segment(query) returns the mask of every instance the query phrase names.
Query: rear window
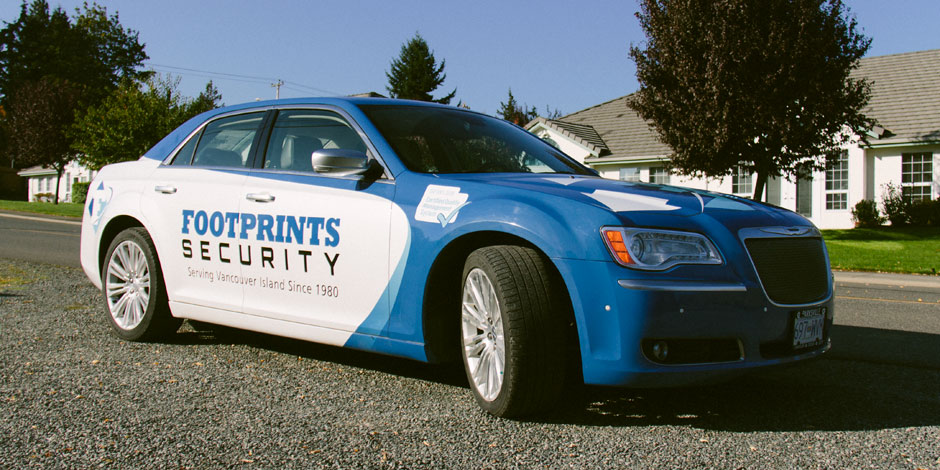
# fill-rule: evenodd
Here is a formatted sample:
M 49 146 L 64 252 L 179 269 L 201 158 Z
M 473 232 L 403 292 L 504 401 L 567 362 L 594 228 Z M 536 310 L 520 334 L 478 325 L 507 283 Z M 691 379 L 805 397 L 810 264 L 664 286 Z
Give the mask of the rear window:
M 257 132 L 264 116 L 264 112 L 258 112 L 227 117 L 216 120 L 208 124 L 199 136 L 199 140 L 192 158 L 192 166 L 233 167 L 246 167 L 250 165 L 251 154 Z M 188 142 L 181 150 L 186 151 L 192 142 Z M 181 155 L 176 157 L 186 159 L 189 155 Z

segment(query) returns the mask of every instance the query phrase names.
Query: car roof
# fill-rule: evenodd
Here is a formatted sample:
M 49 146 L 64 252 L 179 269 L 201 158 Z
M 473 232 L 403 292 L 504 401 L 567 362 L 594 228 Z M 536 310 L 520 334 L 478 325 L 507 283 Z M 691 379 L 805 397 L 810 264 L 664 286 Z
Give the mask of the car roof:
M 245 110 L 262 110 L 286 106 L 309 105 L 322 105 L 335 106 L 357 114 L 357 107 L 361 105 L 406 106 L 438 107 L 442 108 L 455 109 L 454 107 L 435 103 L 413 100 L 373 97 L 303 97 L 249 102 L 221 107 L 204 112 L 190 119 L 166 136 L 144 154 L 142 158 L 157 160 L 163 160 L 189 135 L 203 123 L 217 116 L 236 111 Z M 461 109 L 468 112 L 476 112 L 468 109 Z

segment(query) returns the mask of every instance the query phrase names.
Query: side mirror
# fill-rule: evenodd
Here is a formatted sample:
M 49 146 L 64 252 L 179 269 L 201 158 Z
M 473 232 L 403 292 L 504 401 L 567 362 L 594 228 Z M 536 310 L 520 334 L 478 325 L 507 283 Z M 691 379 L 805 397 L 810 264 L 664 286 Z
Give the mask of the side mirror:
M 371 167 L 371 161 L 367 155 L 360 151 L 348 149 L 320 149 L 313 152 L 311 156 L 311 162 L 313 167 L 316 172 L 326 174 L 340 176 L 359 175 L 367 172 Z

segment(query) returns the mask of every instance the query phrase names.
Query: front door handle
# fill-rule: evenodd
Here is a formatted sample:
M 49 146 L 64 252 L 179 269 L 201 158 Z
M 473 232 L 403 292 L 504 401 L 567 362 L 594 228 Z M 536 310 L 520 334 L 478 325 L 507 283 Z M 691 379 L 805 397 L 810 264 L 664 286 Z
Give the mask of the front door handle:
M 167 185 L 159 185 L 154 187 L 154 191 L 165 194 L 174 194 L 177 192 L 177 188 L 173 186 Z
M 246 196 L 247 199 L 251 201 L 265 203 L 272 202 L 275 200 L 275 196 L 267 193 L 248 193 Z

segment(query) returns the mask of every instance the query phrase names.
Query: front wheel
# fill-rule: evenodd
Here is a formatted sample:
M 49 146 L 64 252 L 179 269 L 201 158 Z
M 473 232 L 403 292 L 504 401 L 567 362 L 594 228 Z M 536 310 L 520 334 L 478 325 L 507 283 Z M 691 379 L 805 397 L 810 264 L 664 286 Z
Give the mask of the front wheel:
M 484 410 L 496 416 L 511 417 L 542 411 L 558 401 L 565 379 L 567 361 L 565 355 L 568 350 L 565 330 L 567 310 L 559 281 L 547 259 L 535 250 L 524 247 L 507 245 L 481 248 L 471 253 L 466 261 L 463 274 L 461 325 L 462 355 L 466 373 L 476 400 Z
M 133 227 L 120 232 L 110 245 L 102 269 L 102 285 L 108 317 L 113 330 L 119 338 L 135 341 L 146 341 L 158 339 L 174 332 L 178 329 L 182 320 L 171 317 L 160 265 L 151 239 L 145 228 Z

